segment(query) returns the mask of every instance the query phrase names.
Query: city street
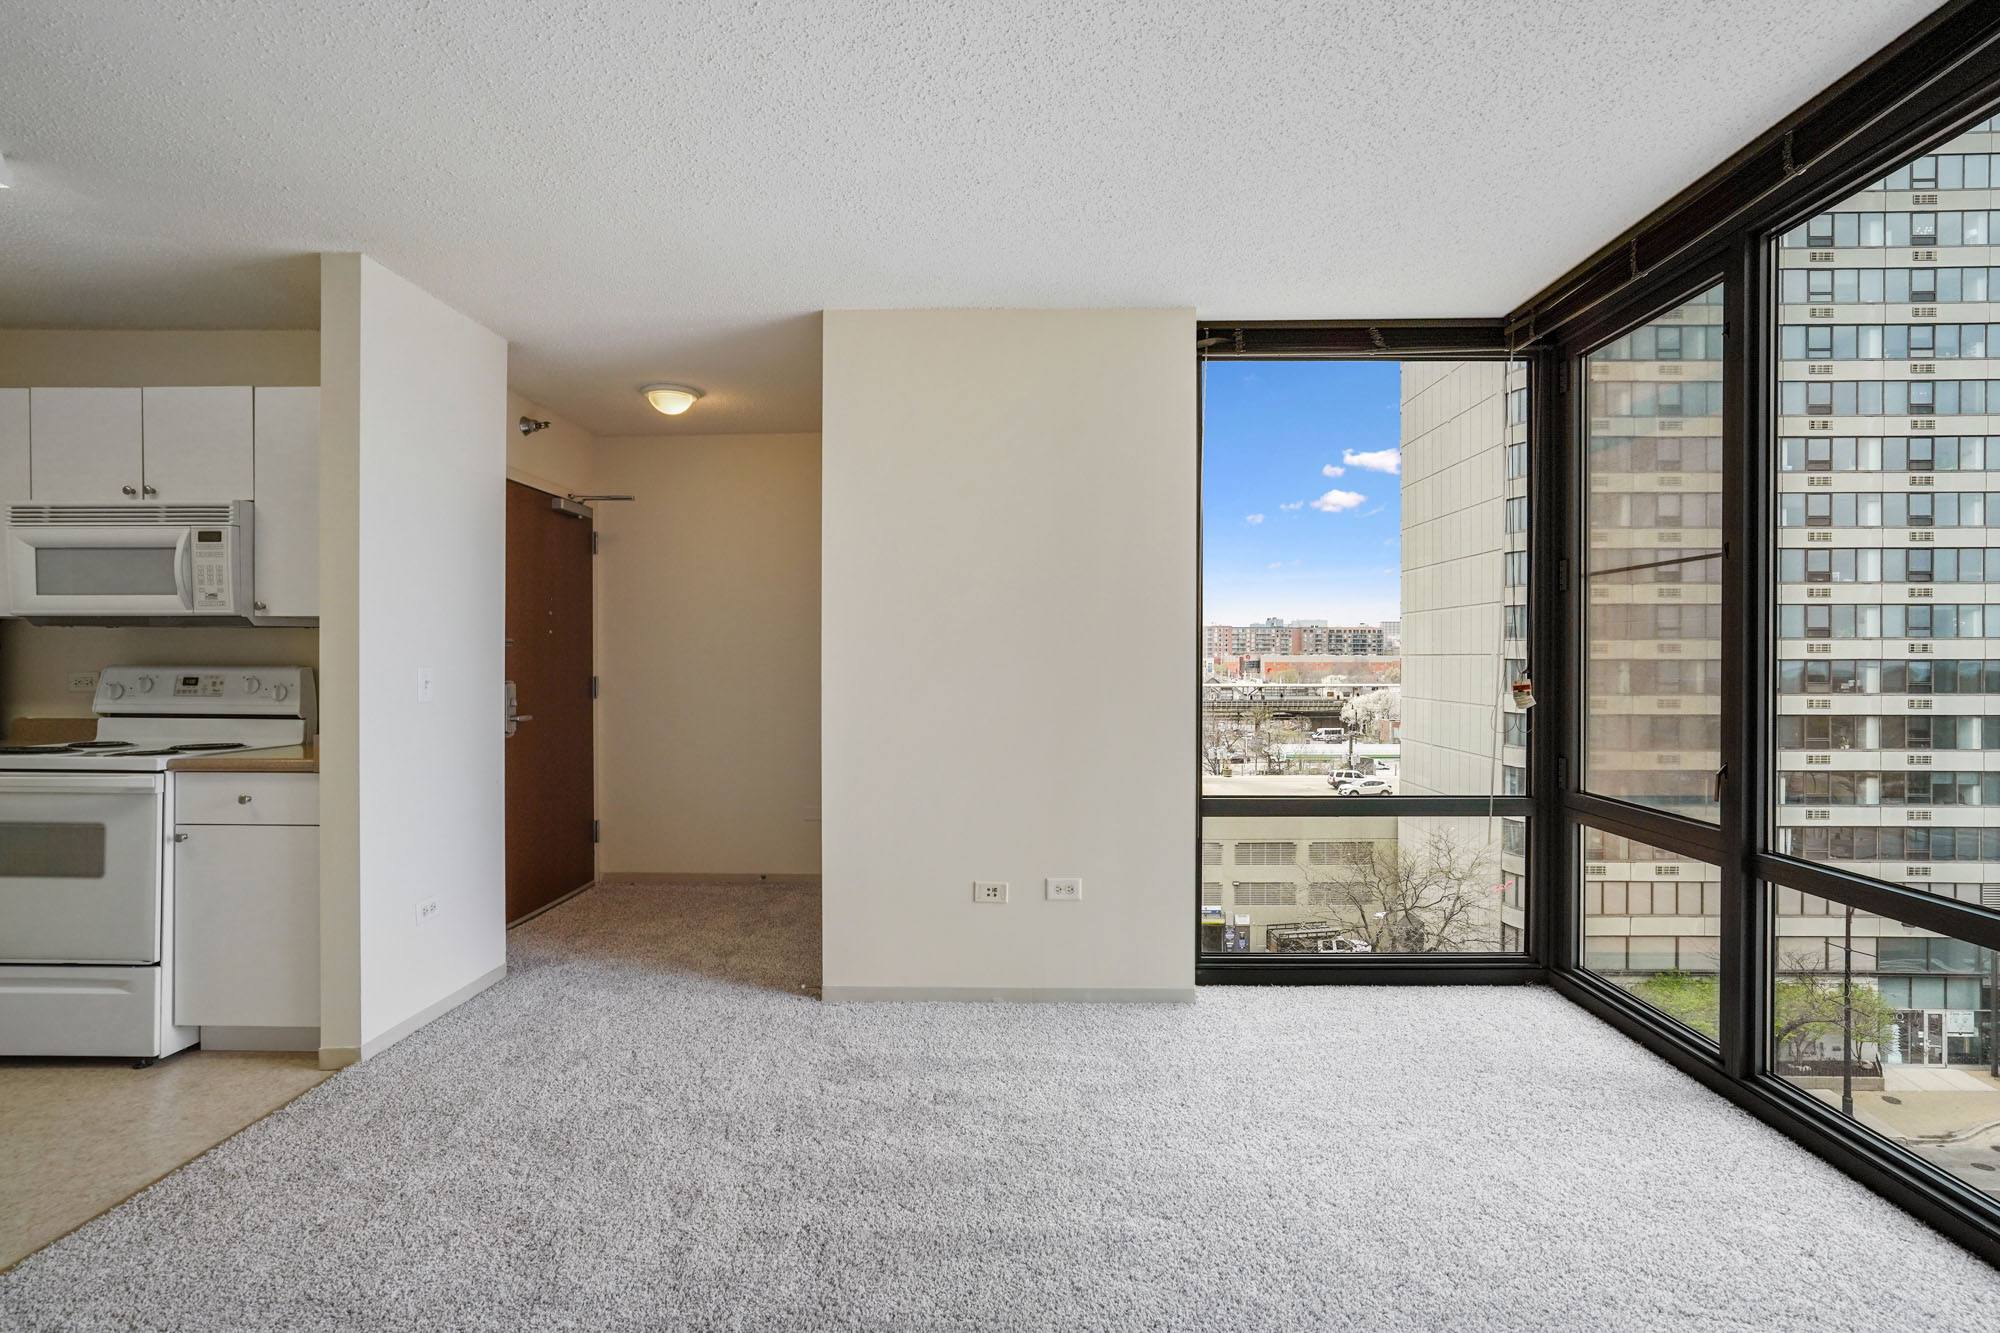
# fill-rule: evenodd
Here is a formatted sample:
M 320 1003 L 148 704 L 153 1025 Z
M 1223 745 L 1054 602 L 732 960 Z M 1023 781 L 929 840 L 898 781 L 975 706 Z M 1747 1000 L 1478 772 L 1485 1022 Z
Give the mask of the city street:
M 1202 779 L 1202 794 L 1217 796 L 1329 796 L 1333 793 L 1324 774 L 1225 777 L 1205 774 Z M 1391 773 L 1377 774 L 1390 785 L 1392 795 L 1399 791 L 1399 775 Z

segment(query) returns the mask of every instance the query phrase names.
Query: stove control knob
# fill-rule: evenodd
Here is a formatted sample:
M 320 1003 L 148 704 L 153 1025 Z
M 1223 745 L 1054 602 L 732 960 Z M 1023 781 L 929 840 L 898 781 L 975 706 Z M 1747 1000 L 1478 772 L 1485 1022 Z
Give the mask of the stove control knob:
M 251 694 L 257 694 L 262 688 L 261 678 L 253 675 L 243 677 L 244 689 Z
M 282 684 L 272 686 L 272 697 L 277 701 L 283 701 L 289 696 L 290 688 Z
M 122 684 L 114 682 L 107 682 L 103 688 L 107 698 L 114 700 L 124 697 L 127 688 Z
M 156 682 L 154 677 L 149 675 L 138 676 L 137 684 L 140 693 L 150 693 L 154 689 Z

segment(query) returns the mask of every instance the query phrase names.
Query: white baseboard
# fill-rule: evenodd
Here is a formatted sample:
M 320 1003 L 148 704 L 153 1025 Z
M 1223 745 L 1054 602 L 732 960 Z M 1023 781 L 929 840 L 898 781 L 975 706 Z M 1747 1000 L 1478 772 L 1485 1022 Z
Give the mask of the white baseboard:
M 319 1064 L 322 1069 L 341 1068 L 372 1057 L 505 977 L 507 969 L 504 963 L 364 1043 L 359 1047 L 320 1047 Z
M 1030 988 L 825 986 L 820 993 L 824 1003 L 922 1002 L 926 1001 L 1036 1003 L 1193 1003 L 1197 995 L 1194 987 L 1144 988 Z

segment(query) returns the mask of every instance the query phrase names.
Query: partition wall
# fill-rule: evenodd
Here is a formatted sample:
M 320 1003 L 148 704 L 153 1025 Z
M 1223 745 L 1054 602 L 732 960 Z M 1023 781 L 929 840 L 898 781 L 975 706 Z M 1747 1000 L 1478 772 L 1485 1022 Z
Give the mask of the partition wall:
M 1504 320 L 1201 324 L 1198 350 L 1210 412 L 1226 366 L 1327 361 L 1399 362 L 1402 553 L 1395 682 L 1368 678 L 1350 626 L 1204 624 L 1197 749 L 1204 776 L 1195 881 L 1201 982 L 1543 982 L 1991 1260 L 2000 1249 L 2000 7 L 1953 3 Z M 1398 740 L 1382 794 L 1341 795 L 1327 750 L 1363 730 Z M 1356 698 L 1392 682 L 1401 698 L 1394 727 Z M 1309 642 L 1354 662 L 1304 671 Z M 1263 731 L 1274 716 L 1305 740 L 1279 744 Z

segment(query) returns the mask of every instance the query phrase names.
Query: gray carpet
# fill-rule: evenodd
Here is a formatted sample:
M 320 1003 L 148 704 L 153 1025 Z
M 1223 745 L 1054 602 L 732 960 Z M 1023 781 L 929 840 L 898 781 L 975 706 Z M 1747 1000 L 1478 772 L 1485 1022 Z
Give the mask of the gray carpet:
M 514 932 L 510 979 L 369 1063 L 348 1071 L 0 1278 L 0 1326 L 19 1329 L 1427 1330 L 2000 1328 L 1996 1273 L 1547 992 L 1518 989 L 1209 989 L 1194 1006 L 818 1005 L 816 894 L 789 888 L 600 887 Z

